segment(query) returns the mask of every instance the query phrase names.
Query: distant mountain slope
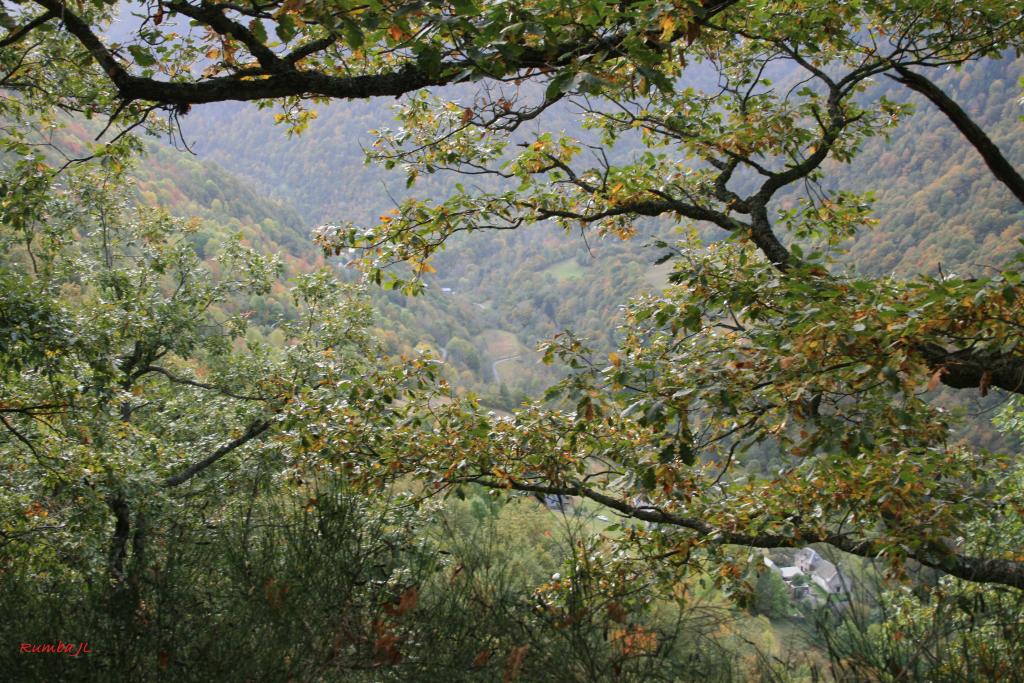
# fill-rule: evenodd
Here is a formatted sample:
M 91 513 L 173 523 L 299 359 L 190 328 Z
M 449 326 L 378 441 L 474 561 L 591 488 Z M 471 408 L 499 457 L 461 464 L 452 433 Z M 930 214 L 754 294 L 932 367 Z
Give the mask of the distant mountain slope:
M 254 248 L 304 260 L 319 260 L 319 253 L 310 242 L 304 220 L 284 195 L 271 195 L 256 188 L 251 178 L 234 174 L 213 162 L 144 137 L 144 154 L 134 163 L 131 172 L 140 202 L 148 206 L 160 206 L 176 216 L 201 219 L 205 224 L 200 232 L 207 240 L 214 235 L 241 234 Z M 96 132 L 96 123 L 80 120 L 66 120 L 55 144 L 69 156 L 84 156 Z
M 317 108 L 319 116 L 304 134 L 288 137 L 284 125 L 274 125 L 274 113 L 243 103 L 226 103 L 197 107 L 183 121 L 185 138 L 200 156 L 248 179 L 271 196 L 288 198 L 310 226 L 320 222 L 347 220 L 371 221 L 391 206 L 384 188 L 385 182 L 400 187 L 404 178 L 364 163 L 363 147 L 373 141 L 368 131 L 391 119 L 388 100 L 344 102 Z
M 1024 237 L 1024 208 L 1003 185 L 994 180 L 981 158 L 942 113 L 923 98 L 891 84 L 883 84 L 892 99 L 915 102 L 917 111 L 888 143 L 880 137 L 871 141 L 849 167 L 841 171 L 841 181 L 858 191 L 875 190 L 877 214 L 882 223 L 873 231 L 858 237 L 851 250 L 851 257 L 863 271 L 875 274 L 894 272 L 906 275 L 918 272 L 935 272 L 939 263 L 947 270 L 977 269 L 1001 263 L 1020 246 L 1016 239 Z M 1024 59 L 980 62 L 960 71 L 949 70 L 938 80 L 989 135 L 1013 164 L 1024 168 L 1024 109 L 1020 101 Z
M 657 253 L 644 247 L 655 228 L 646 225 L 641 237 L 628 243 L 565 234 L 539 225 L 515 233 L 463 236 L 434 260 L 439 272 L 431 279 L 428 294 L 414 301 L 392 292 L 375 294 L 390 350 L 407 352 L 420 343 L 444 357 L 454 339 L 456 348 L 472 346 L 448 358 L 455 383 L 497 396 L 492 364 L 499 359 L 484 341 L 484 330 L 511 331 L 526 348 L 568 326 L 593 340 L 601 351 L 613 342 L 618 309 L 630 296 L 663 283 L 664 269 L 651 271 Z M 1024 233 L 1024 212 L 1007 190 L 992 179 L 980 158 L 942 114 L 920 98 L 889 82 L 876 86 L 890 98 L 917 102 L 919 111 L 889 139 L 870 139 L 853 164 L 831 168 L 829 182 L 855 191 L 874 190 L 879 227 L 859 236 L 850 246 L 849 260 L 866 274 L 935 272 L 940 263 L 946 271 L 1002 263 Z M 185 135 L 203 161 L 213 161 L 242 179 L 262 197 L 290 203 L 304 220 L 303 235 L 318 222 L 374 222 L 404 190 L 404 174 L 363 164 L 363 148 L 373 140 L 368 130 L 391 124 L 390 100 L 333 103 L 318 109 L 319 116 L 301 136 L 289 136 L 269 112 L 239 103 L 198 107 L 185 119 Z M 1012 161 L 1024 164 L 1024 137 L 1018 83 L 1024 72 L 1024 59 L 983 62 L 938 77 L 991 134 Z M 517 365 L 507 389 L 531 393 L 552 378 L 545 369 Z M 560 109 L 535 124 L 542 128 L 574 130 L 578 125 L 568 112 Z M 438 174 L 417 185 L 417 194 L 443 194 L 455 178 Z M 198 181 L 208 196 L 210 178 Z M 671 223 L 663 222 L 657 230 L 664 233 Z
M 241 312 L 249 313 L 249 337 L 255 339 L 272 336 L 271 343 L 281 343 L 284 339 L 272 329 L 280 318 L 298 315 L 287 283 L 291 277 L 324 265 L 322 253 L 312 243 L 304 220 L 289 204 L 287 198 L 273 197 L 255 188 L 251 179 L 235 175 L 212 162 L 148 139 L 143 139 L 144 153 L 132 163 L 127 174 L 133 181 L 128 185 L 126 198 L 134 198 L 140 207 L 158 208 L 193 223 L 186 237 L 204 260 L 215 262 L 221 247 L 227 242 L 240 237 L 243 244 L 261 253 L 278 255 L 284 267 L 281 277 L 266 296 L 233 300 L 214 310 L 215 317 Z M 97 122 L 64 118 L 59 127 L 50 129 L 48 145 L 60 159 L 87 157 L 98 130 Z
M 954 266 L 971 263 L 993 263 L 1008 254 L 1008 234 L 1021 234 L 1024 212 L 1003 187 L 992 179 L 977 153 L 966 143 L 950 122 L 923 98 L 887 81 L 877 85 L 890 98 L 917 103 L 918 112 L 889 139 L 870 140 L 851 165 L 834 169 L 833 182 L 858 190 L 876 190 L 879 228 L 859 238 L 851 251 L 860 267 L 871 273 L 933 270 L 939 262 Z M 371 221 L 393 204 L 384 187 L 389 184 L 397 193 L 405 177 L 363 163 L 362 148 L 373 140 L 367 131 L 390 123 L 390 100 L 335 103 L 319 109 L 319 116 L 302 136 L 289 137 L 282 126 L 274 126 L 272 113 L 244 105 L 220 105 L 198 108 L 187 119 L 186 133 L 200 154 L 249 179 L 274 195 L 290 198 L 310 223 L 342 220 Z M 948 71 L 938 79 L 997 142 L 1011 161 L 1024 164 L 1024 130 L 1019 83 L 1024 73 L 1024 59 L 972 63 L 961 71 Z M 558 111 L 540 120 L 539 126 L 571 130 L 577 126 L 568 112 Z M 426 186 L 427 192 L 446 181 L 439 177 Z

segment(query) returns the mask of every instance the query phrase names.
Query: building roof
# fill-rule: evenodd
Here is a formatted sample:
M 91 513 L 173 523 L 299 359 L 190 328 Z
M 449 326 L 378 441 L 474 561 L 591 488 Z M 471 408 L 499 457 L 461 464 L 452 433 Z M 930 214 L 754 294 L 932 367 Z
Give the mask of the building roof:
M 827 581 L 830 581 L 838 576 L 838 568 L 832 563 L 826 560 L 821 560 L 814 568 L 812 573 Z
M 783 579 L 789 580 L 799 575 L 803 575 L 804 572 L 799 568 L 795 566 L 779 567 L 779 571 Z
M 813 548 L 805 547 L 797 552 L 794 559 L 798 561 L 802 560 L 806 561 L 812 567 L 822 560 L 820 556 Z

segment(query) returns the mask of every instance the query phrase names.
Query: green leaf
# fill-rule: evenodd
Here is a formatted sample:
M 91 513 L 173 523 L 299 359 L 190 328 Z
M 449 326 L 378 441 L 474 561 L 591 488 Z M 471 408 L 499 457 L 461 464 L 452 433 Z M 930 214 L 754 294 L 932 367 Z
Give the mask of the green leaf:
M 674 86 L 671 80 L 667 78 L 664 74 L 657 70 L 642 64 L 637 64 L 637 70 L 648 82 L 652 84 L 665 94 L 671 94 L 674 90 Z
M 249 30 L 258 41 L 262 43 L 266 43 L 268 39 L 266 29 L 262 22 L 258 19 L 254 19 L 249 24 Z
M 573 72 L 569 71 L 558 73 L 549 83 L 545 93 L 545 99 L 551 101 L 556 99 L 570 89 L 574 76 Z
M 656 487 L 657 481 L 654 467 L 649 467 L 644 469 L 639 480 L 640 483 L 643 490 L 650 491 Z
M 452 0 L 452 5 L 459 16 L 475 16 L 479 14 L 479 10 L 472 0 Z
M 439 74 L 442 60 L 442 56 L 441 52 L 432 46 L 418 46 L 414 50 L 417 55 L 417 62 L 421 68 L 427 73 L 431 75 Z
M 569 90 L 590 94 L 596 94 L 600 93 L 604 86 L 604 82 L 595 75 L 588 72 L 582 72 L 575 75 L 570 84 Z
M 695 456 L 696 454 L 691 443 L 685 440 L 683 440 L 678 443 L 677 456 L 680 461 L 689 466 L 695 465 Z
M 362 47 L 364 43 L 364 35 L 360 27 L 353 21 L 347 17 L 342 17 L 342 32 L 346 41 L 351 48 L 358 49 Z
M 155 64 L 156 60 L 148 50 L 138 45 L 129 45 L 128 49 L 136 63 L 140 66 L 145 67 L 151 66 Z
M 286 43 L 292 40 L 296 34 L 296 27 L 294 19 L 290 14 L 283 14 L 277 18 L 277 35 L 282 42 Z

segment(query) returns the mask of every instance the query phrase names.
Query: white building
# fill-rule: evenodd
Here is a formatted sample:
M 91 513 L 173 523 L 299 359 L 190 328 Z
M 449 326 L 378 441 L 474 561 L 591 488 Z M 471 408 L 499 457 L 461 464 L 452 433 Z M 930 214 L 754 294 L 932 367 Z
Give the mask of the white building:
M 805 576 L 809 578 L 810 583 L 820 588 L 824 593 L 832 595 L 850 593 L 851 584 L 835 564 L 823 558 L 813 549 L 808 547 L 800 550 L 794 556 L 794 564 L 790 566 L 778 566 L 769 558 L 765 555 L 764 564 L 779 574 L 796 598 L 808 594 L 805 585 L 794 584 L 806 584 L 806 581 L 796 581 L 797 577 Z

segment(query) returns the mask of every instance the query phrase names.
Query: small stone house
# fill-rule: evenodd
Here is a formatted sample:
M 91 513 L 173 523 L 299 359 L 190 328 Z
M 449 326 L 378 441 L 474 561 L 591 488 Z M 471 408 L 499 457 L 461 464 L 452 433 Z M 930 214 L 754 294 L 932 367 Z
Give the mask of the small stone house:
M 829 594 L 835 594 L 849 591 L 849 585 L 847 580 L 841 573 L 835 564 L 823 558 L 813 549 L 808 547 L 797 552 L 794 558 L 795 566 L 805 574 L 809 576 L 811 580 Z
M 793 558 L 793 566 L 777 566 L 766 554 L 764 564 L 780 575 L 795 598 L 811 597 L 808 583 L 815 585 L 825 593 L 831 595 L 844 595 L 850 592 L 851 586 L 849 579 L 843 575 L 836 565 L 820 556 L 814 549 L 808 547 L 798 551 Z M 806 577 L 806 580 L 797 581 L 797 577 Z

